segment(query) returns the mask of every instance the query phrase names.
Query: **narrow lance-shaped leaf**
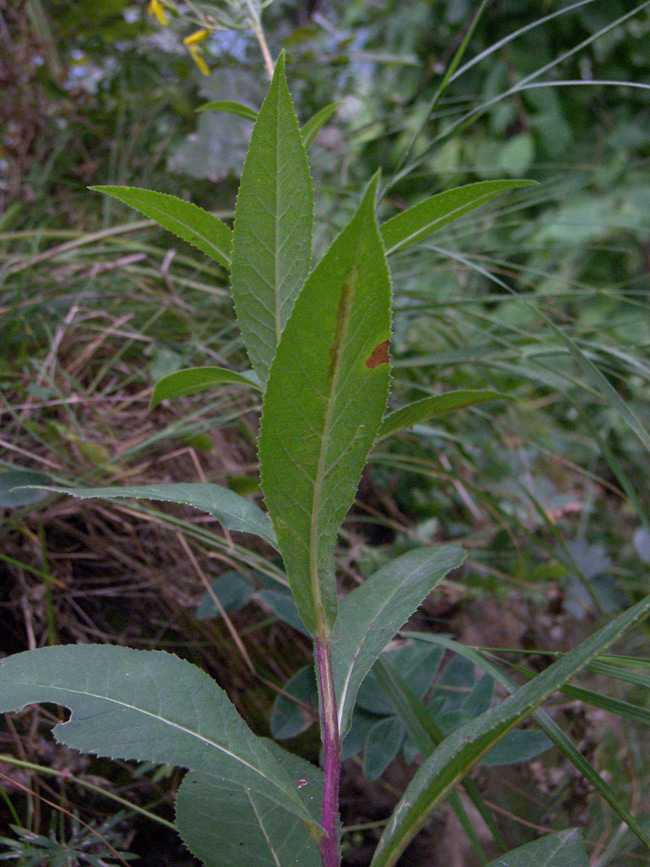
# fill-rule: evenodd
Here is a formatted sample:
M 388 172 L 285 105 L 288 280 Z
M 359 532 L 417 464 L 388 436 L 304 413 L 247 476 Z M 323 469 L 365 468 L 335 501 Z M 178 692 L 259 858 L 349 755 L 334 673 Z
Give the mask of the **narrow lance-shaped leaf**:
M 456 410 L 466 408 L 491 400 L 502 397 L 498 392 L 491 390 L 458 390 L 431 397 L 421 399 L 389 414 L 383 419 L 379 432 L 379 438 L 383 438 L 397 432 Z
M 196 109 L 197 112 L 208 111 L 210 110 L 227 113 L 239 116 L 254 122 L 257 118 L 258 112 L 246 105 L 238 102 L 225 100 L 221 100 L 207 103 Z
M 316 844 L 298 817 L 282 805 L 262 794 L 235 783 L 191 771 L 185 777 L 176 795 L 176 822 L 179 832 L 189 849 L 210 867 L 321 867 L 320 855 Z M 302 796 L 315 823 L 319 825 L 322 799 L 323 775 L 319 768 L 281 748 L 271 741 L 263 740 L 264 744 L 296 785 L 300 782 Z
M 173 764 L 245 786 L 280 804 L 301 818 L 314 833 L 318 829 L 291 779 L 259 739 L 251 732 L 225 694 L 210 677 L 195 666 L 168 653 L 102 645 L 69 645 L 43 648 L 14 655 L 0 661 L 0 712 L 17 712 L 30 703 L 49 702 L 69 708 L 72 712 L 69 722 L 55 725 L 53 732 L 59 741 L 79 750 L 113 758 Z
M 590 662 L 597 655 L 622 636 L 624 632 L 647 617 L 650 612 L 650 595 L 614 619 L 509 697 L 475 719 L 461 726 L 445 739 L 419 769 L 397 806 L 381 838 L 370 867 L 394 867 L 404 849 L 426 820 L 435 806 L 458 781 L 510 730 L 533 713 L 547 698 Z
M 284 70 L 284 54 L 280 54 L 274 77 L 255 124 L 241 180 L 235 213 L 232 261 L 232 289 L 238 321 L 251 362 L 262 383 L 266 382 L 277 344 L 309 271 L 313 212 L 313 195 L 306 155 L 286 82 Z
M 304 146 L 306 150 L 309 150 L 319 132 L 342 103 L 342 100 L 325 106 L 321 109 L 305 123 L 301 131 Z
M 341 601 L 338 616 L 332 637 L 332 661 L 338 708 L 340 733 L 344 735 L 348 728 L 357 693 L 362 681 L 385 647 L 431 591 L 449 571 L 461 565 L 465 555 L 463 549 L 457 545 L 445 545 L 440 547 L 416 549 L 393 560 L 352 591 Z
M 494 197 L 510 190 L 534 184 L 536 182 L 524 180 L 497 180 L 476 183 L 443 192 L 429 198 L 383 223 L 380 228 L 387 255 L 403 250 L 489 201 Z
M 154 408 L 164 400 L 198 393 L 219 384 L 226 383 L 243 385 L 254 388 L 259 391 L 261 387 L 258 378 L 253 371 L 241 373 L 220 367 L 198 367 L 177 371 L 164 377 L 156 383 L 152 395 L 150 407 Z
M 367 456 L 377 432 L 386 405 L 389 379 L 390 281 L 375 218 L 376 178 L 368 189 L 357 212 L 311 274 L 282 337 L 267 386 L 262 418 L 259 450 L 263 493 L 275 528 L 290 584 L 301 618 L 312 634 L 332 626 L 336 616 L 336 591 L 334 575 L 334 547 L 339 526 L 352 503 Z
M 102 192 L 115 198 L 136 209 L 179 237 L 197 248 L 226 268 L 230 267 L 232 239 L 232 232 L 226 224 L 198 206 L 177 197 L 145 189 L 119 186 L 93 186 L 92 190 Z
M 254 534 L 259 536 L 276 548 L 278 544 L 269 517 L 253 503 L 230 489 L 211 483 L 171 483 L 167 484 L 132 486 L 128 487 L 70 488 L 55 486 L 47 486 L 46 491 L 58 492 L 81 498 L 113 499 L 127 497 L 179 503 L 192 506 L 213 515 L 229 530 Z

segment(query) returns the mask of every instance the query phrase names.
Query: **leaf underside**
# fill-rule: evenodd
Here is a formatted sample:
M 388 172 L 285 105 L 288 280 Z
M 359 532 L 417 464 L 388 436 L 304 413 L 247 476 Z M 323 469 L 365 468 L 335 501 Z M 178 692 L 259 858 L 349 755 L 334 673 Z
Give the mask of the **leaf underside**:
M 309 272 L 313 215 L 313 194 L 306 155 L 284 75 L 284 55 L 279 56 L 273 80 L 254 127 L 238 193 L 234 222 L 231 285 L 238 321 L 251 362 L 262 383 L 266 382 L 280 337 Z
M 83 499 L 93 498 L 110 500 L 126 497 L 178 503 L 192 506 L 216 517 L 224 527 L 232 531 L 249 533 L 259 536 L 277 549 L 277 542 L 270 520 L 266 514 L 253 503 L 230 489 L 211 483 L 172 483 L 166 484 L 100 488 L 68 488 L 49 485 L 46 490 L 63 493 Z
M 244 786 L 278 803 L 314 826 L 303 799 L 282 767 L 247 726 L 226 695 L 209 676 L 193 665 L 171 654 L 104 645 L 69 645 L 43 648 L 22 653 L 0 660 L 0 712 L 20 711 L 29 703 L 50 702 L 69 708 L 72 712 L 69 722 L 56 725 L 53 732 L 57 740 L 82 751 L 113 758 L 171 764 Z
M 263 795 L 232 783 L 190 771 L 178 790 L 176 801 L 176 822 L 180 834 L 188 848 L 209 867 L 322 867 L 317 846 L 300 820 L 283 806 Z M 278 761 L 301 794 L 315 823 L 319 824 L 322 800 L 323 774 L 317 767 L 265 740 L 264 745 Z
M 387 402 L 389 371 L 387 347 L 390 336 L 390 281 L 375 216 L 376 178 L 364 197 L 357 212 L 310 275 L 286 327 L 271 370 L 264 401 L 259 448 L 262 484 L 266 503 L 272 519 L 298 610 L 307 628 L 314 634 L 325 625 L 331 629 L 336 616 L 336 590 L 334 578 L 334 547 L 339 526 L 354 499 L 360 475 L 377 432 Z

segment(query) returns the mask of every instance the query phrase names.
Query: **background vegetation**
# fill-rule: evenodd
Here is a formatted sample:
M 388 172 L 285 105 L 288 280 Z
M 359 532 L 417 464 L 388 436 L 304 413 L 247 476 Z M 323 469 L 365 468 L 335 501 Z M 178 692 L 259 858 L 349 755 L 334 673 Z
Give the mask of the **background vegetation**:
M 540 186 L 513 192 L 394 260 L 395 316 L 393 404 L 455 388 L 494 388 L 504 399 L 448 416 L 376 449 L 339 543 L 342 588 L 351 587 L 388 558 L 417 544 L 459 539 L 469 551 L 468 564 L 417 613 L 416 626 L 503 651 L 498 658 L 540 671 L 548 654 L 573 646 L 596 622 L 647 593 L 650 550 L 648 459 L 650 208 L 650 88 L 648 52 L 650 2 L 488 2 L 447 90 L 432 98 L 479 5 L 468 0 L 276 3 L 263 12 L 271 54 L 287 48 L 290 86 L 302 121 L 333 100 L 342 103 L 313 146 L 312 161 L 318 213 L 332 238 L 355 204 L 356 192 L 379 166 L 383 172 L 382 216 L 389 216 L 424 196 L 465 182 L 509 176 L 534 178 Z M 133 2 L 28 0 L 0 11 L 0 198 L 0 470 L 28 470 L 62 484 L 211 480 L 256 496 L 255 399 L 233 386 L 148 410 L 153 383 L 163 375 L 191 364 L 246 365 L 221 269 L 117 203 L 86 190 L 91 183 L 130 184 L 181 195 L 228 217 L 252 124 L 238 117 L 194 110 L 207 100 L 234 99 L 258 109 L 267 83 L 258 44 L 248 31 L 218 31 L 200 49 L 211 74 L 203 75 L 181 40 L 192 27 L 176 18 L 165 28 Z M 309 658 L 310 648 L 263 582 L 278 565 L 261 545 L 253 552 L 202 515 L 141 503 L 104 505 L 8 492 L 17 478 L 5 476 L 0 494 L 0 649 L 4 654 L 49 643 L 101 641 L 174 650 L 208 668 L 259 732 L 268 731 L 276 695 Z M 2 843 L 19 864 L 117 863 L 137 853 L 141 864 L 193 864 L 167 829 L 133 811 L 131 804 L 170 822 L 177 772 L 73 757 L 44 737 L 51 718 L 42 709 L 7 721 L 0 735 L 0 827 L 14 826 Z M 512 847 L 549 828 L 583 825 L 595 865 L 643 863 L 649 856 L 556 751 L 546 751 L 529 764 L 478 770 L 479 783 Z M 584 675 L 588 695 L 557 698 L 550 711 L 640 819 L 647 822 L 647 674 L 620 669 Z M 408 754 L 391 763 L 384 742 L 348 762 L 342 802 L 347 865 L 366 864 L 380 823 L 409 773 Z M 450 815 L 442 814 L 403 857 L 403 864 L 431 864 L 431 840 L 437 840 L 440 864 L 474 864 Z M 299 704 L 275 705 L 274 733 L 296 735 L 289 747 L 315 760 L 314 712 L 303 684 Z M 257 589 L 248 606 L 219 618 L 205 589 L 232 571 L 251 577 Z M 436 687 L 466 699 L 474 687 L 475 671 L 450 654 Z M 637 629 L 620 653 L 647 656 L 647 633 Z M 607 696 L 631 701 L 638 710 L 614 716 Z

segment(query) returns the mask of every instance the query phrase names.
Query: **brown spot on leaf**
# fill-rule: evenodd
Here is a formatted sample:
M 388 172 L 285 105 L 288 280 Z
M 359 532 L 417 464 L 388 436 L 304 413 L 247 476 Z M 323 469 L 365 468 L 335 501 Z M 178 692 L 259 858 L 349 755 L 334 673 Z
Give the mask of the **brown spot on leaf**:
M 390 341 L 386 340 L 375 347 L 365 363 L 368 368 L 373 369 L 384 363 L 389 363 L 390 359 L 389 349 L 390 345 Z

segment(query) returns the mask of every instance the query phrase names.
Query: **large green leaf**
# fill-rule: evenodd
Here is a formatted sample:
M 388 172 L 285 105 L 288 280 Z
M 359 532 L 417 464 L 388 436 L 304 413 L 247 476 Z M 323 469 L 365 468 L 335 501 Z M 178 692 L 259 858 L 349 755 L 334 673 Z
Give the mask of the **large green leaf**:
M 89 189 L 105 193 L 136 209 L 179 237 L 197 248 L 226 268 L 230 268 L 232 233 L 228 226 L 208 212 L 193 204 L 177 197 L 145 189 L 119 186 L 94 186 Z
M 287 86 L 284 71 L 284 54 L 280 54 L 274 76 L 267 96 L 257 117 L 241 179 L 235 214 L 232 261 L 232 289 L 238 321 L 251 362 L 262 383 L 266 382 L 280 337 L 309 271 L 313 212 L 313 194 L 305 150 Z
M 336 590 L 334 576 L 334 547 L 338 529 L 354 498 L 361 474 L 386 406 L 389 377 L 388 343 L 390 336 L 390 281 L 375 217 L 377 177 L 365 193 L 358 210 L 309 277 L 281 340 L 266 388 L 259 447 L 263 492 L 278 538 L 288 576 L 301 618 L 311 633 L 333 625 L 336 615 Z
M 419 400 L 389 414 L 383 419 L 379 432 L 379 437 L 383 438 L 398 431 L 412 427 L 417 424 L 427 421 L 458 409 L 462 409 L 504 396 L 493 390 L 457 390 Z
M 408 680 L 386 660 L 385 664 L 381 657 L 376 663 L 373 672 L 383 692 L 390 697 L 398 717 L 414 743 L 420 755 L 426 758 L 444 738 L 444 734 L 437 725 L 430 711 L 412 688 Z M 468 777 L 461 781 L 466 793 L 482 817 L 497 843 L 505 850 L 504 841 L 489 809 L 485 803 L 475 782 Z M 482 855 L 482 848 L 460 798 L 456 792 L 450 791 L 447 796 L 449 804 L 453 809 L 475 850 Z
M 496 196 L 513 189 L 530 185 L 534 181 L 518 180 L 498 180 L 475 183 L 440 193 L 429 198 L 383 223 L 380 228 L 387 255 L 406 248 L 484 204 Z
M 302 819 L 314 830 L 315 824 L 294 783 L 260 740 L 248 728 L 226 695 L 209 676 L 196 667 L 172 654 L 103 645 L 71 645 L 43 648 L 0 659 L 0 712 L 20 711 L 29 703 L 48 702 L 64 706 L 72 711 L 70 721 L 55 726 L 53 732 L 59 741 L 80 750 L 114 758 L 173 764 L 244 786 L 278 803 Z
M 440 799 L 510 730 L 533 713 L 545 700 L 632 626 L 650 614 L 650 595 L 610 622 L 509 697 L 477 718 L 461 726 L 448 736 L 424 762 L 407 788 L 382 836 L 372 862 L 372 867 L 393 867 L 408 843 L 417 832 Z
M 332 661 L 341 735 L 345 734 L 348 729 L 358 690 L 363 680 L 385 647 L 431 591 L 449 571 L 461 565 L 465 555 L 463 549 L 457 545 L 446 545 L 437 547 L 416 549 L 393 560 L 348 594 L 340 603 L 338 616 L 332 636 Z
M 260 793 L 230 782 L 194 772 L 189 772 L 178 790 L 176 801 L 176 824 L 187 847 L 209 867 L 298 867 L 322 867 L 318 848 L 299 818 L 281 805 Z M 280 763 L 302 795 L 315 823 L 319 824 L 322 799 L 323 774 L 317 767 L 265 740 L 264 744 Z
M 587 867 L 588 860 L 581 833 L 579 829 L 569 829 L 558 833 L 549 835 L 514 850 L 496 860 L 489 863 L 488 867 Z
M 150 404 L 152 409 L 164 400 L 197 393 L 222 383 L 231 383 L 243 385 L 260 390 L 260 384 L 255 374 L 251 372 L 240 373 L 221 367 L 198 367 L 177 371 L 166 376 L 157 382 L 154 388 Z
M 47 487 L 48 491 L 63 493 L 80 498 L 114 499 L 127 497 L 172 502 L 189 505 L 213 515 L 229 530 L 254 534 L 259 536 L 277 549 L 278 544 L 270 520 L 266 514 L 253 503 L 230 489 L 211 483 L 172 483 L 165 484 L 118 487 L 85 488 Z

